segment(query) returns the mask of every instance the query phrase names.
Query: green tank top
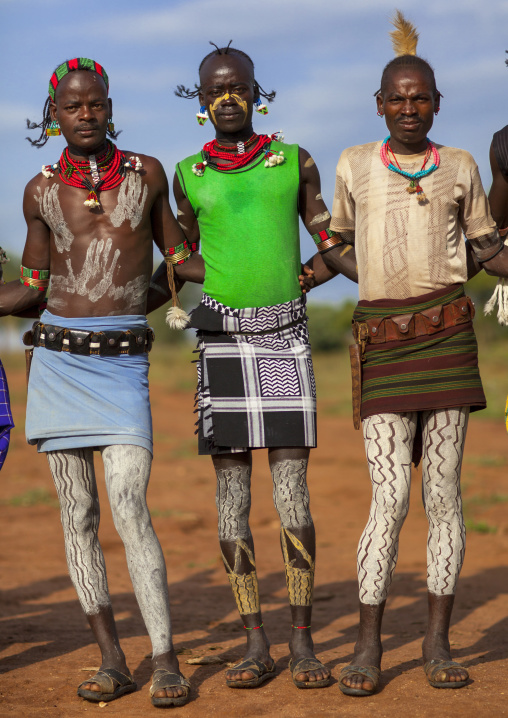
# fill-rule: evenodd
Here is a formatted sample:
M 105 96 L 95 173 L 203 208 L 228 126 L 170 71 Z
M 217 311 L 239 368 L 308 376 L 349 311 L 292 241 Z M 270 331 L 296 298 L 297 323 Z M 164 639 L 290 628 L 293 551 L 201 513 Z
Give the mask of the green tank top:
M 207 167 L 201 178 L 192 173 L 192 165 L 203 160 L 201 153 L 189 157 L 177 164 L 176 169 L 182 189 L 192 206 L 199 224 L 201 248 L 206 270 L 203 290 L 213 298 L 231 307 L 238 308 L 271 306 L 295 299 L 301 295 L 298 276 L 301 272 L 298 205 L 299 175 L 298 146 L 271 142 L 271 152 L 283 151 L 287 161 L 283 164 L 266 168 L 264 156 L 255 159 L 247 168 L 232 172 L 219 172 Z

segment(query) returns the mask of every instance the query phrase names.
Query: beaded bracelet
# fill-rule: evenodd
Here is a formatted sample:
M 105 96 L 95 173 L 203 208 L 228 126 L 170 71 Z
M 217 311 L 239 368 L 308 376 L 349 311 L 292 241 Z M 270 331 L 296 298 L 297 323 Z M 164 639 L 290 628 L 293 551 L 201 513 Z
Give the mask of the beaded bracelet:
M 321 251 L 325 249 L 330 249 L 335 246 L 344 244 L 344 240 L 339 235 L 328 228 L 317 233 L 312 235 L 312 237 L 317 246 L 318 250 Z
M 38 270 L 25 267 L 22 264 L 20 268 L 21 271 L 20 282 L 25 286 L 33 288 L 41 292 L 45 291 L 49 285 L 50 270 Z
M 191 254 L 188 244 L 185 239 L 184 242 L 174 247 L 164 249 L 164 254 L 165 260 L 167 264 L 176 265 L 182 264 L 190 258 Z

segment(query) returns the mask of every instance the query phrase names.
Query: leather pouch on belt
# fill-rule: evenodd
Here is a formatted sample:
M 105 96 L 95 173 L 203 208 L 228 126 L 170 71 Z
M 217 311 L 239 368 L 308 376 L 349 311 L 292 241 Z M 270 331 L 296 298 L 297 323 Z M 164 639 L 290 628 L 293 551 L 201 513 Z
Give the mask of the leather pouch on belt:
M 118 355 L 120 352 L 120 345 L 128 339 L 126 333 L 120 330 L 111 330 L 107 332 L 106 347 L 103 353 L 105 356 L 112 355 Z
M 129 354 L 138 354 L 142 353 L 146 351 L 145 345 L 146 341 L 146 329 L 142 329 L 138 331 L 134 330 L 130 330 L 128 335 L 129 345 Z
M 427 334 L 432 334 L 441 331 L 444 327 L 443 305 L 438 305 L 425 310 L 414 316 L 417 324 L 417 331 L 418 335 Z M 419 331 L 421 326 L 421 331 Z
M 406 314 L 404 315 L 398 315 L 390 318 L 385 321 L 386 341 L 396 341 L 402 339 L 409 339 L 415 337 L 414 314 Z
M 65 338 L 69 343 L 64 346 L 64 350 L 79 355 L 90 355 L 90 341 L 91 331 L 74 330 L 70 330 Z
M 469 297 L 464 296 L 457 300 L 451 302 L 449 306 L 455 325 L 469 322 L 474 317 L 474 308 L 472 302 Z
M 44 333 L 43 346 L 48 349 L 59 351 L 62 351 L 63 341 L 65 329 L 63 328 L 45 324 L 43 329 L 41 328 L 41 340 Z

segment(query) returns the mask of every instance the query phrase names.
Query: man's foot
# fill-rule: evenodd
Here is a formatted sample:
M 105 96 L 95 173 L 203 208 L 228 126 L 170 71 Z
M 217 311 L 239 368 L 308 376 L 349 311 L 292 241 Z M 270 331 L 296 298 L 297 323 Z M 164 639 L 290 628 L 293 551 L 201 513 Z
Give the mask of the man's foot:
M 175 652 L 172 647 L 171 650 L 152 659 L 153 674 L 152 679 L 152 685 L 150 689 L 151 700 L 153 705 L 163 706 L 168 705 L 183 705 L 188 699 L 190 692 L 190 684 L 181 673 L 179 669 L 179 663 Z M 180 698 L 182 702 L 175 702 Z
M 454 595 L 436 596 L 429 592 L 428 596 L 429 610 L 429 621 L 427 631 L 422 646 L 424 665 L 424 670 L 431 686 L 438 688 L 459 688 L 465 686 L 469 678 L 469 673 L 464 667 L 452 660 L 448 635 L 451 616 L 454 600 Z
M 385 605 L 385 600 L 380 604 L 368 604 L 360 603 L 360 626 L 353 659 L 349 665 L 343 668 L 339 680 L 339 687 L 344 694 L 357 696 L 370 695 L 375 692 L 379 679 L 382 655 L 381 632 L 381 623 Z
M 190 694 L 190 682 L 179 673 L 175 673 L 163 668 L 159 668 L 154 671 L 152 678 L 152 684 L 150 688 L 151 704 L 157 707 L 181 706 L 187 702 Z M 174 691 L 178 693 L 178 697 L 173 695 Z
M 138 688 L 127 669 L 126 673 L 121 672 L 113 668 L 102 668 L 89 680 L 84 682 L 78 687 L 77 692 L 80 697 L 93 702 L 108 702 L 116 699 L 127 693 L 131 693 Z
M 318 688 L 328 686 L 331 675 L 329 669 L 317 659 L 314 653 L 313 644 L 310 628 L 295 628 L 293 627 L 289 646 L 292 657 L 290 661 L 289 668 L 292 672 L 293 682 L 300 688 Z
M 466 685 L 469 678 L 469 674 L 467 670 L 457 662 L 449 660 L 450 661 L 432 659 L 424 664 L 424 670 L 427 678 L 430 685 L 436 688 L 460 688 Z
M 225 672 L 226 683 L 230 687 L 240 688 L 243 687 L 255 687 L 274 675 L 275 673 L 274 662 L 270 655 L 269 648 L 269 642 L 263 628 L 259 627 L 247 631 L 247 650 L 242 660 L 236 665 Z M 252 661 L 249 668 L 248 661 Z

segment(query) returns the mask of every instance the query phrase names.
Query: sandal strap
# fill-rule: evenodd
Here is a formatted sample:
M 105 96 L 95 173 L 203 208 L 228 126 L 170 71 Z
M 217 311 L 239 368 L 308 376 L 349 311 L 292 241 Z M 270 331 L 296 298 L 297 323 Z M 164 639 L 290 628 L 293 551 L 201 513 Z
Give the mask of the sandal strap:
M 85 683 L 94 683 L 100 686 L 103 693 L 114 693 L 116 688 L 115 683 L 119 686 L 125 686 L 133 683 L 132 677 L 121 672 L 113 668 L 107 668 L 98 670 L 95 675 L 88 679 L 83 681 L 81 685 Z
M 307 657 L 301 659 L 295 664 L 291 658 L 289 665 L 289 669 L 293 675 L 297 675 L 300 673 L 305 673 L 310 671 L 314 671 L 327 668 L 318 658 Z
M 153 696 L 156 691 L 166 688 L 182 687 L 187 689 L 187 696 L 191 686 L 189 681 L 178 673 L 175 673 L 163 668 L 159 668 L 154 671 L 152 678 L 152 683 L 150 687 L 150 695 Z
M 350 676 L 352 674 L 359 674 L 367 678 L 372 681 L 374 685 L 377 685 L 381 673 L 380 669 L 375 666 L 363 666 L 350 664 L 343 667 L 340 673 L 339 680 L 346 676 Z
M 443 671 L 446 671 L 450 669 L 459 669 L 463 670 L 468 673 L 467 669 L 459 663 L 451 660 L 442 660 L 434 659 L 429 661 L 424 664 L 424 671 L 428 679 L 434 681 L 437 674 Z

